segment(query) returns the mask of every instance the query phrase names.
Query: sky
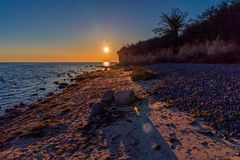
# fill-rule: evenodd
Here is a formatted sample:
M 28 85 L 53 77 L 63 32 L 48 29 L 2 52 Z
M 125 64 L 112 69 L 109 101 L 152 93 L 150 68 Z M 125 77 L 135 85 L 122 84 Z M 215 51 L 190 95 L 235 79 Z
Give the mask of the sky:
M 0 0 L 0 62 L 88 62 L 111 61 L 119 61 L 116 53 L 125 43 L 131 43 L 150 38 L 154 36 L 151 30 L 154 28 L 159 21 L 159 17 L 162 12 L 167 12 L 174 8 L 178 8 L 189 13 L 189 18 L 194 18 L 203 11 L 219 1 L 217 0 L 165 0 Z M 103 47 L 107 46 L 111 49 L 109 53 L 103 53 Z

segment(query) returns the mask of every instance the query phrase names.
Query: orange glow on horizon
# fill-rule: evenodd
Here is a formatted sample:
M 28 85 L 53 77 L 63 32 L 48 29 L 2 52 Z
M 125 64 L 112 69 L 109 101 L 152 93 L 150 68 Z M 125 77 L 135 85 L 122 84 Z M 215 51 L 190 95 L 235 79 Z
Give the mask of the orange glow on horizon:
M 117 54 L 113 54 L 103 55 L 101 51 L 97 53 L 92 53 L 81 51 L 77 49 L 27 49 L 29 50 L 23 49 L 0 49 L 0 62 L 118 62 L 118 58 Z

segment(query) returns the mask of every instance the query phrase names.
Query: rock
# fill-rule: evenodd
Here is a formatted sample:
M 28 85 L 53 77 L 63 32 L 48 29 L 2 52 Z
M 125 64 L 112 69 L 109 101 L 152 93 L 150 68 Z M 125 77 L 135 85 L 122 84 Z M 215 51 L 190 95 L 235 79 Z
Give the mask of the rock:
M 25 107 L 26 105 L 22 102 L 21 101 L 18 107 Z
M 4 83 L 5 82 L 3 78 L 0 78 L 0 82 Z
M 237 99 L 240 100 L 240 90 L 237 90 Z
M 55 81 L 54 84 L 59 85 L 59 82 L 57 81 Z
M 124 105 L 133 103 L 136 99 L 137 99 L 133 90 L 129 89 L 131 90 L 125 90 L 119 91 L 114 93 L 114 99 L 115 99 L 117 103 L 122 104 L 126 104 Z
M 201 143 L 204 147 L 208 147 L 208 142 L 205 141 Z
M 49 97 L 54 95 L 54 93 L 52 92 L 50 92 L 46 95 Z
M 92 109 L 90 115 L 91 116 L 95 116 L 102 113 L 104 109 L 104 107 L 102 103 L 95 103 L 92 105 Z
M 169 142 L 174 143 L 176 143 L 180 141 L 175 137 L 170 137 Z
M 161 150 L 161 145 L 156 143 L 153 143 L 151 146 L 152 149 L 157 150 Z
M 30 96 L 39 96 L 37 95 L 39 94 L 35 93 Z
M 132 66 L 128 66 L 124 68 L 124 71 L 129 72 L 127 71 L 132 71 L 133 69 L 133 67 Z
M 201 129 L 197 131 L 197 132 L 206 136 L 212 136 L 213 134 L 211 130 L 212 129 L 206 128 L 201 128 Z
M 9 108 L 5 110 L 5 113 L 9 113 L 9 114 L 15 111 L 15 109 L 13 108 Z
M 63 89 L 67 87 L 69 84 L 65 83 L 60 83 L 58 86 L 59 89 Z
M 104 93 L 102 97 L 101 100 L 103 103 L 111 103 L 114 99 L 114 91 L 110 90 L 109 90 L 105 92 Z
M 69 73 L 66 75 L 70 78 L 74 77 L 72 76 L 71 73 Z
M 157 73 L 156 75 L 153 71 L 143 68 L 137 68 L 133 70 L 131 76 L 132 81 L 137 81 L 141 80 L 145 81 L 157 78 Z

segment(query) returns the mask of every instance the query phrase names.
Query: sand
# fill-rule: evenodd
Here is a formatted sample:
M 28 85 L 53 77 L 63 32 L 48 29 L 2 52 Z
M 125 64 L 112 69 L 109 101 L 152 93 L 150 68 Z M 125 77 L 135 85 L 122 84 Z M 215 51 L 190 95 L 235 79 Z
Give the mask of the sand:
M 193 118 L 193 115 L 188 112 L 178 110 L 174 101 L 166 101 L 158 100 L 154 97 L 155 91 L 160 91 L 165 85 L 161 76 L 156 79 L 145 81 L 133 82 L 130 77 L 131 71 L 126 72 L 122 69 L 112 69 L 114 70 L 102 71 L 86 74 L 76 79 L 76 83 L 67 88 L 61 93 L 31 106 L 19 107 L 4 116 L 0 118 L 0 159 L 123 159 L 136 159 L 163 160 L 167 159 L 172 160 L 178 159 L 182 160 L 189 159 L 199 160 L 208 159 L 240 159 L 239 155 L 240 151 L 240 140 L 235 137 L 231 137 L 224 139 L 216 134 L 216 130 L 201 118 Z M 116 91 L 128 89 L 133 89 L 140 100 L 131 105 L 120 105 L 115 102 L 104 106 L 104 112 L 101 116 L 91 117 L 90 114 L 92 104 L 100 102 L 102 94 L 109 89 Z

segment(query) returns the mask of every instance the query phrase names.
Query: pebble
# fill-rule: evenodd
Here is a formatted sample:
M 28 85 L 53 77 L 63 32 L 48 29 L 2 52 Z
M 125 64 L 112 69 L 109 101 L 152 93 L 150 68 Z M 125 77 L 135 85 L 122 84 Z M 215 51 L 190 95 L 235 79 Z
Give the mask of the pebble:
M 212 136 L 213 134 L 211 130 L 212 129 L 206 128 L 202 128 L 197 131 L 197 132 L 204 135 L 208 136 Z
M 50 92 L 46 95 L 49 97 L 54 95 L 54 93 L 52 92 Z
M 157 150 L 161 150 L 161 145 L 157 143 L 153 143 L 151 146 L 152 149 Z
M 203 119 L 208 122 L 213 127 L 217 130 L 221 129 L 227 130 L 233 136 L 240 136 L 240 128 L 238 124 L 240 108 L 239 103 L 240 87 L 239 83 L 240 75 L 240 65 L 209 64 L 167 64 L 156 64 L 149 67 L 160 75 L 164 69 L 165 74 L 164 78 L 167 79 L 167 83 L 165 87 L 160 90 L 162 91 L 157 93 L 154 98 L 160 101 L 169 101 L 173 100 L 176 101 L 176 107 L 181 111 L 187 111 L 193 114 L 193 117 L 199 117 Z
M 208 142 L 205 141 L 201 143 L 204 147 L 208 147 Z
M 3 78 L 0 78 L 0 82 L 4 82 L 3 83 L 5 82 Z
M 67 87 L 69 84 L 65 83 L 60 83 L 58 86 L 59 89 L 63 89 Z

